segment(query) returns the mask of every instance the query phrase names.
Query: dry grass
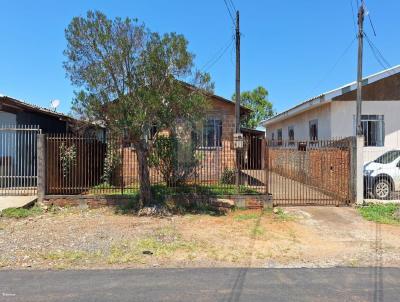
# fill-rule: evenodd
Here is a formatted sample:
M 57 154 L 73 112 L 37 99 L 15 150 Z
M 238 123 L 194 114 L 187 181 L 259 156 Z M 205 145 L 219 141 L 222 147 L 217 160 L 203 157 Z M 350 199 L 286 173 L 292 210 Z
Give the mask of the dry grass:
M 374 252 L 370 237 L 353 233 L 344 239 L 349 227 L 349 232 L 366 231 L 365 222 L 361 219 L 354 221 L 361 226 L 340 224 L 343 229 L 340 234 L 337 227 L 329 226 L 325 229 L 320 225 L 315 228 L 315 221 L 281 210 L 275 214 L 271 211 L 247 210 L 238 210 L 224 216 L 198 215 L 187 215 L 164 218 L 139 217 L 131 215 L 116 215 L 112 209 L 80 210 L 71 208 L 26 218 L 0 218 L 0 268 L 21 268 L 26 267 L 67 269 L 71 268 L 174 267 L 228 267 L 235 266 L 264 267 L 274 262 L 284 266 L 313 264 L 320 265 L 333 262 L 337 265 L 354 265 L 363 264 L 363 257 L 374 259 L 367 252 Z M 393 259 L 400 254 L 400 243 L 392 239 L 400 237 L 400 231 L 393 228 L 383 234 L 390 234 L 390 247 L 387 251 Z M 355 245 L 350 239 L 356 237 L 358 241 Z M 383 246 L 389 246 L 384 240 Z

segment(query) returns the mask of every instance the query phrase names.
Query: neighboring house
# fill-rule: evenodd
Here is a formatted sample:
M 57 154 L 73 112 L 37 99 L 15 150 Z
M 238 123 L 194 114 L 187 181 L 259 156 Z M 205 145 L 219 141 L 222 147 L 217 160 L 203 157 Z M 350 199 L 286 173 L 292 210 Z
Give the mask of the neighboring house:
M 357 84 L 354 82 L 310 99 L 267 120 L 262 123 L 266 130 L 267 139 L 278 141 L 282 140 L 303 141 L 323 140 L 335 138 L 343 138 L 355 135 L 356 93 Z M 395 149 L 400 149 L 400 65 L 367 77 L 363 79 L 362 108 L 362 125 L 365 139 L 364 158 L 365 162 L 371 161 L 388 150 Z
M 3 128 L 0 132 L 0 186 L 11 185 L 15 186 L 18 184 L 11 179 L 17 179 L 21 184 L 24 179 L 30 179 L 32 186 L 36 172 L 36 137 L 37 131 L 31 129 L 40 129 L 43 134 L 68 134 L 72 133 L 87 134 L 96 134 L 99 138 L 104 137 L 104 130 L 79 121 L 64 114 L 60 113 L 34 105 L 6 96 L 0 96 L 0 128 Z M 23 130 L 27 128 L 32 128 L 28 130 Z
M 0 99 L 0 125 L 4 126 L 6 125 L 25 126 L 29 125 L 33 126 L 37 126 L 41 129 L 43 133 L 67 133 L 71 131 L 71 126 L 76 124 L 76 120 L 66 115 L 34 105 L 6 96 L 2 96 Z

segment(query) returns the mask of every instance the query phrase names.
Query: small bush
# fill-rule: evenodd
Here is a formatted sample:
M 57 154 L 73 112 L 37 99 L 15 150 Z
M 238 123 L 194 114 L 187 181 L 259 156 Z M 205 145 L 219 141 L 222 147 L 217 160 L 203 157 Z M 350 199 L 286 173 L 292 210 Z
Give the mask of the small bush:
M 154 147 L 153 151 L 150 155 L 149 162 L 151 167 L 155 167 L 160 173 L 164 181 L 168 187 L 183 185 L 189 179 L 193 178 L 196 172 L 196 168 L 199 164 L 199 160 L 196 155 L 195 144 L 191 143 L 192 142 L 185 143 L 174 136 L 167 137 L 159 136 L 154 143 Z
M 10 218 L 24 218 L 32 216 L 39 215 L 43 213 L 43 209 L 39 207 L 35 206 L 34 207 L 28 208 L 12 208 L 4 209 L 0 214 L 0 216 Z
M 220 181 L 223 184 L 230 185 L 235 184 L 235 176 L 236 174 L 234 169 L 231 169 L 225 168 L 222 174 Z

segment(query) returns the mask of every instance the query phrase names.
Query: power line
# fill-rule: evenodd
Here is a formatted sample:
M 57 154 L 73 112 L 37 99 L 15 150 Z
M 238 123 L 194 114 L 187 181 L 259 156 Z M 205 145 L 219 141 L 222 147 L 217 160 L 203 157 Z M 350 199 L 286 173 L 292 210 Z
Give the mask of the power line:
M 234 12 L 238 10 L 236 8 L 233 1 L 231 0 L 229 0 L 229 1 Z
M 365 32 L 364 34 L 365 36 L 368 44 L 370 47 L 374 56 L 378 62 L 384 69 L 388 69 L 391 68 L 391 64 L 386 59 L 383 55 L 381 51 L 377 48 Z
M 352 14 L 353 24 L 355 32 L 357 32 L 357 30 L 355 16 L 354 8 L 353 4 L 353 0 L 350 0 L 351 10 L 352 8 Z
M 227 9 L 229 15 L 234 25 L 235 25 L 235 20 L 233 16 L 233 12 L 232 14 L 231 9 L 229 6 L 227 2 L 227 0 L 224 0 L 225 5 Z
M 370 16 L 370 13 L 368 13 L 368 16 L 370 23 L 371 26 L 375 37 L 376 36 L 377 36 L 374 25 L 373 24 L 372 20 Z
M 313 89 L 315 89 L 319 87 L 327 78 L 335 69 L 340 62 L 350 49 L 353 45 L 357 38 L 358 37 L 354 37 L 352 41 L 350 43 L 345 49 L 339 57 L 335 63 L 320 81 L 315 85 Z
M 231 38 L 226 46 L 220 49 L 213 58 L 208 61 L 201 69 L 202 70 L 207 71 L 211 69 L 223 56 L 228 50 L 232 45 L 234 40 L 235 39 Z

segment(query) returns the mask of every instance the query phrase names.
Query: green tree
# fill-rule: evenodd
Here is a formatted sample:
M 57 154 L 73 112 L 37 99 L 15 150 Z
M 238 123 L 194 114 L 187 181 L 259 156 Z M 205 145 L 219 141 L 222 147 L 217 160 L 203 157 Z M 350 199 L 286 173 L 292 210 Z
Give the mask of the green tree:
M 184 36 L 175 33 L 159 34 L 151 31 L 143 24 L 139 24 L 137 20 L 116 18 L 110 19 L 100 12 L 89 11 L 85 17 L 74 17 L 65 32 L 67 43 L 67 47 L 64 53 L 66 57 L 64 67 L 72 83 L 78 87 L 74 98 L 73 110 L 85 120 L 100 121 L 113 133 L 124 133 L 135 147 L 139 164 L 140 198 L 143 205 L 149 204 L 151 200 L 149 169 L 149 156 L 152 150 L 153 140 L 147 139 L 152 127 L 160 130 L 173 128 L 177 120 L 196 120 L 202 117 L 206 103 L 206 92 L 212 89 L 209 75 L 194 70 L 194 55 L 187 50 L 188 43 Z M 194 86 L 183 85 L 183 81 Z
M 248 108 L 252 110 L 252 112 L 246 116 L 242 118 L 241 123 L 242 126 L 247 128 L 254 129 L 259 126 L 260 122 L 268 118 L 274 116 L 275 112 L 273 108 L 273 104 L 268 100 L 268 92 L 263 86 L 259 86 L 251 91 L 245 91 L 241 93 L 241 105 Z M 235 93 L 232 97 L 232 100 L 235 102 L 236 96 Z

